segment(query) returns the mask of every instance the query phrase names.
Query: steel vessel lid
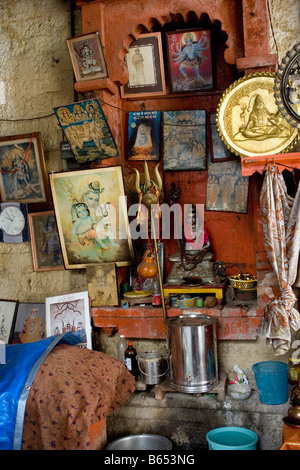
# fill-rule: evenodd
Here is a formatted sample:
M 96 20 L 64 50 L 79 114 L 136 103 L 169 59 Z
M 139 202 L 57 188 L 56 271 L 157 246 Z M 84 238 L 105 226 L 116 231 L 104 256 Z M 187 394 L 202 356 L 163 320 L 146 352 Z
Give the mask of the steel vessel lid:
M 172 326 L 204 326 L 212 324 L 217 323 L 218 320 L 216 318 L 208 316 L 209 315 L 189 314 L 184 314 L 186 315 L 182 315 L 170 318 L 166 320 L 166 324 Z

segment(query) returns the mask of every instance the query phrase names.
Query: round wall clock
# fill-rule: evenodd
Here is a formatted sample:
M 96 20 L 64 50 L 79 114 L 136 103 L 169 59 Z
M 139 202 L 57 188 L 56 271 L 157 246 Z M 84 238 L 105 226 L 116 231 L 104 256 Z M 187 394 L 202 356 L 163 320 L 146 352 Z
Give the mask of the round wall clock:
M 217 129 L 221 139 L 227 148 L 236 155 L 242 157 L 249 157 L 269 155 L 273 155 L 286 152 L 294 146 L 299 138 L 298 131 L 290 125 L 282 115 L 279 110 L 275 100 L 274 91 L 275 74 L 271 73 L 256 73 L 247 75 L 236 81 L 223 93 L 217 109 L 216 118 Z
M 26 204 L 11 202 L 13 203 L 0 203 L 0 242 L 11 243 L 20 243 L 29 240 L 28 209 Z
M 276 102 L 281 113 L 292 126 L 300 129 L 300 44 L 298 44 L 290 51 L 287 54 L 283 60 L 276 73 L 274 89 Z

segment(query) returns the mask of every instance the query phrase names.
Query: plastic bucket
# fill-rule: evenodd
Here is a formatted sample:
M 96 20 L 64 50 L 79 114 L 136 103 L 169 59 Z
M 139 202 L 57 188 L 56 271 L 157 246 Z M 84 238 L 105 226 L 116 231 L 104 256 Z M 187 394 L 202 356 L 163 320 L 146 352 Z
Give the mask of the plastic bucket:
M 208 432 L 206 436 L 207 442 L 208 440 L 209 450 L 257 450 L 257 445 L 258 437 L 256 433 L 250 430 L 244 428 L 236 427 L 221 427 Z
M 252 366 L 252 370 L 254 371 L 257 388 L 260 401 L 265 404 L 274 405 L 285 403 L 288 399 L 288 365 L 285 363 L 277 361 L 266 361 L 257 363 Z

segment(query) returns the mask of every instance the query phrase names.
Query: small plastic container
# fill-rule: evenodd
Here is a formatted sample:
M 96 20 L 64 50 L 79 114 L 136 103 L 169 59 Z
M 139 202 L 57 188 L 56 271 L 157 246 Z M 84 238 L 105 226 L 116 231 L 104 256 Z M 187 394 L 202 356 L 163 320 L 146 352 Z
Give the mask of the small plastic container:
M 206 438 L 209 446 L 209 450 L 251 450 L 257 450 L 257 446 L 258 438 L 257 434 L 252 431 L 245 428 L 237 427 L 222 427 L 211 430 L 207 433 Z
M 257 388 L 260 401 L 263 403 L 271 405 L 284 404 L 288 399 L 288 364 L 278 361 L 262 361 L 264 362 L 257 363 L 252 366 L 252 370 L 254 371 Z

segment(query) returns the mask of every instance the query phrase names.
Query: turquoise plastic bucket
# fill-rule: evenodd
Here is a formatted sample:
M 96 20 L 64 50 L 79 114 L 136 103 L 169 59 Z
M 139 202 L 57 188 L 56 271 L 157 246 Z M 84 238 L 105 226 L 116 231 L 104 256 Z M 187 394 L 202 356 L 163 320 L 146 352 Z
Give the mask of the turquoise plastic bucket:
M 252 366 L 252 370 L 254 371 L 257 388 L 260 401 L 266 404 L 275 405 L 285 403 L 288 399 L 288 365 L 285 363 L 277 361 L 266 361 L 257 363 Z
M 207 442 L 208 440 L 209 450 L 257 450 L 257 445 L 258 437 L 256 433 L 250 430 L 244 428 L 238 427 L 220 427 L 222 428 L 217 428 L 208 432 L 206 436 Z

